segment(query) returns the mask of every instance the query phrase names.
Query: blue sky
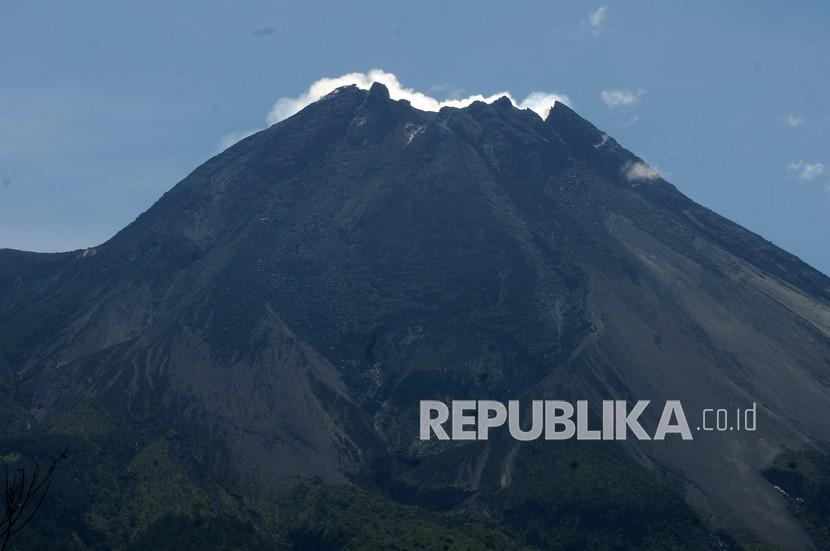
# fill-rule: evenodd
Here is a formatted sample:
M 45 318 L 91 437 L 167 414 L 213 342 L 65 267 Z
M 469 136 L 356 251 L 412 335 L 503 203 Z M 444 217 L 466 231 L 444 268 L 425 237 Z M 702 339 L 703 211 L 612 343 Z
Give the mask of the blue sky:
M 264 127 L 267 114 L 279 97 L 298 97 L 317 79 L 378 68 L 395 74 L 402 84 L 440 99 L 507 90 L 520 100 L 534 90 L 565 94 L 577 111 L 658 168 L 684 193 L 830 273 L 830 31 L 830 3 L 822 1 L 730 3 L 724 2 L 385 2 L 160 2 L 122 3 L 98 1 L 60 2 L 5 0 L 0 5 L 0 246 L 49 252 L 98 245 L 131 221 L 163 193 L 218 150 L 224 135 Z

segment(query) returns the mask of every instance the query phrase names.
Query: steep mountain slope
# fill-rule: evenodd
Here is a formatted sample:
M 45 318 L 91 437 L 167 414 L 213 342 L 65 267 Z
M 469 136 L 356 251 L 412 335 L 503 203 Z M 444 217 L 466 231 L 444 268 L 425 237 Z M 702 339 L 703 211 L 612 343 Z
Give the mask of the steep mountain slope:
M 309 475 L 378 487 L 401 500 L 499 515 L 504 499 L 509 500 L 520 446 L 501 435 L 486 443 L 420 443 L 417 428 L 418 400 L 552 398 L 682 400 L 687 411 L 759 405 L 758 431 L 695 435 L 695 441 L 627 442 L 624 450 L 661 479 L 683 484 L 687 500 L 714 529 L 753 533 L 796 549 L 812 545 L 787 509 L 785 499 L 761 474 L 781 450 L 823 445 L 830 440 L 830 280 L 793 256 L 689 200 L 663 179 L 630 176 L 639 159 L 565 106 L 557 103 L 545 121 L 505 100 L 427 114 L 389 96 L 378 83 L 370 91 L 343 87 L 300 113 L 241 142 L 201 166 L 109 242 L 93 249 L 53 255 L 0 251 L 0 362 L 18 428 L 47 425 L 83 404 L 93 404 L 135 435 L 137 450 L 167 436 L 184 462 L 207 481 L 219 477 L 238 490 L 265 497 L 281 479 Z

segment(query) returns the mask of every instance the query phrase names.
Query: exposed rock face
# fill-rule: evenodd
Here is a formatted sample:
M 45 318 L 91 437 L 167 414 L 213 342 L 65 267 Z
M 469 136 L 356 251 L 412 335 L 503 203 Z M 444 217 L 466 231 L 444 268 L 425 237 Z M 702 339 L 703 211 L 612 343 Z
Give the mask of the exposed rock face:
M 792 255 L 689 200 L 661 177 L 632 177 L 631 166 L 642 161 L 565 106 L 557 103 L 546 121 L 505 101 L 428 113 L 391 99 L 378 83 L 369 91 L 344 87 L 275 126 L 246 139 L 205 163 L 111 240 L 93 250 L 49 255 L 0 250 L 0 366 L 35 423 L 82 401 L 94 401 L 132 426 L 143 441 L 174 428 L 183 436 L 182 451 L 211 442 L 208 464 L 234 464 L 239 479 L 258 489 L 287 476 L 314 474 L 336 481 L 364 477 L 388 457 L 402 459 L 381 481 L 405 493 L 437 488 L 471 505 L 482 488 L 509 488 L 513 442 L 498 437 L 484 446 L 418 442 L 418 400 L 552 398 L 682 400 L 687 413 L 710 407 L 759 407 L 758 431 L 695 435 L 695 441 L 627 442 L 629 452 L 660 474 L 685 481 L 689 502 L 716 526 L 757 533 L 772 541 L 807 545 L 779 495 L 759 474 L 779 449 L 830 441 L 830 280 Z

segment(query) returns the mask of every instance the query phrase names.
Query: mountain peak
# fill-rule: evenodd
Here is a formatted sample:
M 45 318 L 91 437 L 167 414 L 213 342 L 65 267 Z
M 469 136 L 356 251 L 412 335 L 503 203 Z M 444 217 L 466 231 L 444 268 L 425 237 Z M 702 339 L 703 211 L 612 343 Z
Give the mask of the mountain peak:
M 507 95 L 503 95 L 494 101 L 492 105 L 496 107 L 505 108 L 511 108 L 511 109 L 515 107 L 511 99 Z
M 566 127 L 585 136 L 590 136 L 596 138 L 600 138 L 606 134 L 589 121 L 580 115 L 565 103 L 557 101 L 551 109 L 545 121 L 549 125 L 556 129 Z
M 551 118 L 555 114 L 559 117 L 576 117 L 582 119 L 570 106 L 561 101 L 555 101 L 548 114 L 546 120 Z
M 390 100 L 390 94 L 388 89 L 385 85 L 377 81 L 373 82 L 369 90 L 369 97 L 374 98 L 378 100 Z

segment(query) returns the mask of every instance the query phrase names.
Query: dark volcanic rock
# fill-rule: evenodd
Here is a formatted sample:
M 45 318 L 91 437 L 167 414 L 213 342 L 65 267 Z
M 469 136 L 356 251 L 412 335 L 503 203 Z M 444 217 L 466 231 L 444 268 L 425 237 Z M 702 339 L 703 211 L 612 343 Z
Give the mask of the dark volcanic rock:
M 688 413 L 704 407 L 759 407 L 758 432 L 698 436 L 693 442 L 629 443 L 629 451 L 643 463 L 686 484 L 689 502 L 724 528 L 750 530 L 778 543 L 803 541 L 781 498 L 759 473 L 778 450 L 830 438 L 830 280 L 759 237 L 690 201 L 662 178 L 631 180 L 625 174 L 638 158 L 562 104 L 555 105 L 546 121 L 503 100 L 429 114 L 392 100 L 382 84 L 367 91 L 343 87 L 290 118 L 240 142 L 202 165 L 114 238 L 95 249 L 50 255 L 0 250 L 0 367 L 32 422 L 44 421 L 82 401 L 93 401 L 130 426 L 144 442 L 175 427 L 184 436 L 183 454 L 200 442 L 218 442 L 212 462 L 235 466 L 238 477 L 267 493 L 270 481 L 307 473 L 335 480 L 365 477 L 390 457 L 401 459 L 381 482 L 403 495 L 431 495 L 449 506 L 489 490 L 509 492 L 513 443 L 503 439 L 467 446 L 418 442 L 417 403 L 419 399 L 566 397 L 598 399 L 682 399 Z

